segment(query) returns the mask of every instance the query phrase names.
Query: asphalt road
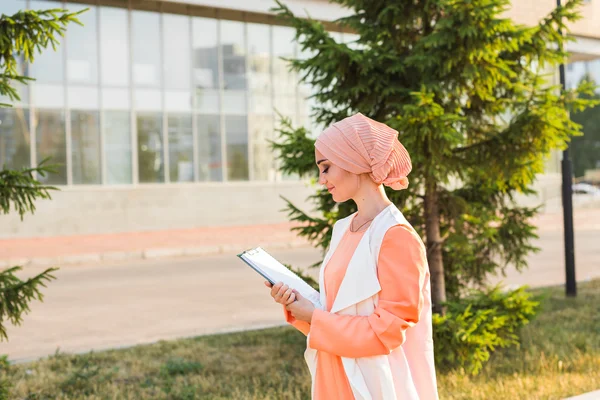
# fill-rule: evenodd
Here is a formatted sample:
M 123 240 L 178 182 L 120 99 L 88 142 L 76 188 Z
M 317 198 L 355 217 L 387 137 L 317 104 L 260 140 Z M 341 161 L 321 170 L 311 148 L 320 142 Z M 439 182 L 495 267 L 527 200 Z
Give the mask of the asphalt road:
M 45 301 L 31 303 L 31 313 L 25 316 L 22 326 L 8 328 L 10 342 L 0 342 L 0 354 L 7 354 L 12 361 L 26 361 L 59 352 L 83 352 L 153 342 L 160 340 L 279 325 L 283 324 L 282 310 L 271 299 L 261 277 L 234 256 L 236 255 L 138 262 L 126 264 L 107 264 L 63 267 L 56 273 L 57 279 L 44 288 Z M 520 275 L 510 269 L 504 283 L 512 286 L 527 284 L 531 286 L 558 285 L 564 283 L 563 238 L 559 225 L 544 230 L 538 243 L 543 251 L 530 257 L 530 268 Z M 594 223 L 576 232 L 576 248 L 577 280 L 584 280 L 600 277 L 600 227 Z M 271 252 L 281 261 L 297 266 L 307 266 L 321 259 L 319 252 L 313 249 L 295 249 Z M 43 269 L 30 267 L 23 271 L 22 277 L 34 275 Z

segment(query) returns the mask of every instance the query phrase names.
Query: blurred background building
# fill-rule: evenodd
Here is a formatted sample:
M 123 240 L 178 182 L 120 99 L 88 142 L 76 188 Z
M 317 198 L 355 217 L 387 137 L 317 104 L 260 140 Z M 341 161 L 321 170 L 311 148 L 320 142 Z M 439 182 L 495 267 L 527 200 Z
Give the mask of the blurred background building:
M 80 18 L 84 26 L 71 24 L 56 51 L 46 50 L 31 66 L 21 64 L 22 73 L 37 79 L 27 86 L 20 86 L 21 102 L 8 109 L 0 109 L 0 164 L 12 168 L 35 165 L 48 156 L 61 165 L 57 173 L 40 180 L 61 188 L 53 194 L 54 202 L 39 201 L 35 216 L 27 216 L 23 224 L 17 215 L 3 216 L 0 225 L 0 238 L 101 233 L 223 225 L 263 224 L 286 221 L 281 194 L 300 206 L 313 190 L 297 177 L 281 175 L 267 141 L 275 138 L 278 112 L 317 135 L 320 128 L 310 120 L 311 88 L 303 85 L 280 57 L 306 57 L 294 42 L 294 29 L 280 25 L 268 10 L 276 4 L 270 0 L 84 0 L 78 1 L 0 0 L 0 13 L 12 14 L 22 9 L 64 8 L 74 11 L 89 8 Z M 571 27 L 575 42 L 568 45 L 573 57 L 567 69 L 567 84 L 572 87 L 587 73 L 600 83 L 600 0 L 590 0 L 584 5 L 583 19 Z M 344 15 L 347 11 L 324 0 L 286 0 L 293 12 L 329 22 Z M 514 0 L 508 15 L 520 23 L 532 25 L 554 8 L 555 0 Z M 538 182 L 542 199 L 560 194 L 560 152 L 548 159 L 547 172 Z M 352 42 L 354 36 L 329 27 L 338 41 Z

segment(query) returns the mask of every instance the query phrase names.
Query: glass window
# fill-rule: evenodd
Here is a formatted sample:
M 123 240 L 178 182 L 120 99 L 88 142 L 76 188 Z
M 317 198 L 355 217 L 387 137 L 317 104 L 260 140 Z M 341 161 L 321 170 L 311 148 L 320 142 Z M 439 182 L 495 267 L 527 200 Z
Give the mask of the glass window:
M 571 119 L 576 123 L 582 125 L 582 130 L 583 136 L 573 137 L 569 145 L 571 157 L 572 157 L 573 175 L 576 177 L 584 177 L 588 178 L 593 171 L 600 169 L 600 138 L 597 134 L 598 130 L 598 121 L 600 121 L 600 107 L 596 107 L 579 113 L 575 112 L 571 113 Z M 577 87 L 585 78 L 591 79 L 596 85 L 600 83 L 600 59 L 575 62 L 569 64 L 566 73 L 566 79 L 571 88 Z M 545 164 L 545 172 L 560 172 L 560 153 L 554 151 Z M 600 89 L 595 92 L 600 95 Z
M 31 137 L 29 131 L 29 113 L 27 108 L 0 108 L 0 169 L 7 168 L 13 169 L 30 168 L 30 143 Z
M 223 79 L 224 89 L 223 112 L 227 114 L 242 115 L 246 114 L 246 90 L 247 86 L 246 77 L 246 55 L 244 33 L 244 23 L 235 21 L 226 21 L 222 20 L 220 23 L 221 43 L 223 62 Z
M 299 80 L 296 73 L 289 70 L 289 63 L 281 58 L 296 58 L 295 30 L 291 27 L 273 26 L 273 81 L 278 83 L 274 87 L 275 98 L 274 102 L 276 110 L 285 116 L 293 117 L 297 114 L 296 105 L 296 91 Z
M 262 24 L 247 24 L 248 36 L 248 49 L 249 69 L 248 73 L 249 89 L 249 104 L 248 129 L 252 139 L 252 153 L 253 157 L 252 174 L 254 180 L 273 180 L 273 154 L 267 141 L 273 138 L 273 112 L 271 78 L 271 26 Z
M 220 24 L 221 42 L 223 57 L 224 85 L 224 90 L 245 90 L 247 86 L 246 83 L 246 53 L 244 39 L 244 25 L 242 22 L 221 20 Z
M 226 116 L 225 123 L 227 146 L 227 154 L 228 180 L 249 180 L 248 161 L 248 135 L 247 118 L 244 116 Z
M 317 101 L 312 96 L 318 91 L 311 85 L 300 81 L 298 76 L 298 84 L 297 88 L 298 92 L 297 100 L 298 104 L 298 124 L 308 130 L 309 136 L 315 139 L 320 132 L 319 127 L 311 116 L 313 109 L 317 104 Z M 298 59 L 307 59 L 313 57 L 317 52 L 308 49 L 302 50 L 300 46 L 298 46 Z
M 73 110 L 70 112 L 71 118 L 71 138 L 72 168 L 73 184 L 97 184 L 101 183 L 100 139 L 99 130 L 99 113 L 96 111 L 85 111 Z
M 168 122 L 169 158 L 169 173 L 171 182 L 189 182 L 194 180 L 193 165 L 193 146 L 192 123 L 192 117 L 188 114 L 182 114 L 180 115 L 168 115 Z
M 247 104 L 246 91 L 240 90 L 225 90 L 223 93 L 223 113 L 230 115 L 245 115 L 247 112 Z
M 166 91 L 164 94 L 165 109 L 168 111 L 181 112 L 190 112 L 192 109 L 192 102 L 191 95 L 190 91 L 174 90 Z
M 105 155 L 107 175 L 106 180 L 107 184 L 125 184 L 132 183 L 132 150 L 131 146 L 130 113 L 127 111 L 105 111 L 103 119 L 105 144 Z
M 295 30 L 291 27 L 273 26 L 273 61 L 274 81 L 278 83 L 274 88 L 275 92 L 279 94 L 286 94 L 295 93 L 295 89 L 297 84 L 296 73 L 289 70 L 289 62 L 281 58 L 296 58 Z
M 26 9 L 26 0 L 2 0 L 0 3 L 0 14 L 13 15 L 19 11 Z
M 67 41 L 67 67 L 68 81 L 74 83 L 82 83 L 93 84 L 97 83 L 97 34 L 96 17 L 97 9 L 93 6 L 71 4 L 67 3 L 67 7 L 69 11 L 74 12 L 89 8 L 86 12 L 82 13 L 78 17 L 84 26 L 76 24 L 69 24 L 66 35 Z
M 273 117 L 270 115 L 258 115 L 250 114 L 248 120 L 250 133 L 252 140 L 253 163 L 252 168 L 254 180 L 265 180 L 272 181 L 275 175 L 273 151 L 270 149 L 270 144 L 266 141 L 273 138 Z
M 204 113 L 211 114 L 219 113 L 219 95 L 218 91 L 219 83 L 218 53 L 217 36 L 217 20 L 204 18 L 194 17 L 192 20 L 193 38 L 192 36 L 193 54 L 193 70 L 194 90 L 196 98 L 196 109 Z
M 565 77 L 567 89 L 573 89 L 577 87 L 581 80 L 586 74 L 586 62 L 576 62 L 568 64 L 568 68 L 566 72 L 566 77 Z
M 161 90 L 156 89 L 135 89 L 134 92 L 135 108 L 139 111 L 159 111 L 163 108 L 161 106 L 162 102 Z
M 186 16 L 166 14 L 163 15 L 164 47 L 165 83 L 165 89 L 190 89 L 190 53 L 191 49 L 190 38 L 190 18 Z
M 131 15 L 132 19 L 132 40 L 133 62 L 133 76 L 134 84 L 140 86 L 160 87 L 161 83 L 160 27 L 160 13 L 140 11 L 132 11 Z
M 103 88 L 101 92 L 102 98 L 102 106 L 104 109 L 121 110 L 130 110 L 130 97 L 128 89 L 110 88 Z
M 129 86 L 129 57 L 130 55 L 128 43 L 128 19 L 127 10 L 118 8 L 100 7 L 100 52 L 102 85 L 111 86 Z
M 45 49 L 42 49 L 41 54 L 35 51 L 34 58 L 34 62 L 31 64 L 29 72 L 31 77 L 36 79 L 38 83 L 58 83 L 62 82 L 64 78 L 63 47 L 63 38 L 59 35 L 54 35 L 57 41 L 56 50 L 54 50 L 49 42 Z M 29 8 L 33 10 L 59 9 L 63 7 L 61 2 L 47 1 L 35 1 L 31 0 Z
M 198 139 L 199 167 L 199 181 L 223 181 L 221 142 L 220 120 L 218 115 L 197 115 L 196 118 L 197 123 Z
M 32 96 L 32 105 L 38 108 L 64 108 L 65 102 L 65 93 L 63 85 L 37 83 L 37 82 L 30 83 Z
M 596 59 L 588 62 L 588 71 L 593 80 L 598 84 L 600 83 L 600 59 Z
M 164 182 L 164 162 L 163 149 L 164 151 L 162 132 L 162 115 L 159 113 L 146 112 L 137 114 L 138 162 L 139 183 L 143 183 Z
M 76 109 L 97 110 L 99 103 L 99 92 L 97 87 L 83 86 L 69 86 L 67 92 L 68 107 L 72 109 Z
M 259 114 L 272 115 L 271 76 L 270 71 L 271 67 L 270 46 L 271 48 L 270 30 L 270 26 L 262 24 L 248 24 L 248 47 L 249 69 L 248 78 L 249 84 L 250 107 L 249 112 Z
M 39 180 L 44 183 L 62 185 L 67 184 L 66 136 L 64 118 L 64 112 L 61 110 L 33 110 L 33 126 L 35 133 L 36 141 L 37 163 L 49 157 L 49 164 L 55 164 L 56 173 L 51 173 L 43 177 L 39 175 Z
M 164 47 L 165 85 L 166 90 L 165 95 L 165 107 L 168 111 L 183 112 L 188 112 L 192 110 L 191 91 L 191 69 L 190 71 L 191 57 L 190 18 L 186 16 L 163 14 L 163 27 L 164 35 L 163 39 Z
M 297 58 L 297 45 L 295 41 L 295 31 L 292 27 L 273 26 L 273 81 L 277 83 L 274 87 L 274 106 L 276 110 L 284 116 L 290 118 L 294 127 L 298 126 L 298 112 L 297 91 L 299 79 L 297 73 L 289 70 L 289 62 L 281 58 Z M 282 173 L 282 180 L 288 180 L 292 177 Z M 276 127 L 280 127 L 280 122 L 278 118 L 276 121 Z M 281 162 L 278 160 L 273 161 L 277 165 Z

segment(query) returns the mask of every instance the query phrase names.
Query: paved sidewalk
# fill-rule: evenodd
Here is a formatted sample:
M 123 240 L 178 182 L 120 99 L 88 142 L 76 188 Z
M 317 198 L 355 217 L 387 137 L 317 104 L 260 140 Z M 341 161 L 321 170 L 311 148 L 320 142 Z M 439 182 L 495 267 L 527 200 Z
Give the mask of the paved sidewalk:
M 170 258 L 182 256 L 203 256 L 230 253 L 253 246 L 267 246 L 272 249 L 286 249 L 306 247 L 309 243 L 292 232 L 291 227 L 299 225 L 290 223 L 246 226 L 210 227 L 187 229 L 107 234 L 9 239 L 0 240 L 0 269 L 14 265 L 29 266 L 39 266 L 84 264 L 142 259 Z M 574 210 L 574 223 L 576 231 L 600 230 L 600 207 L 595 208 L 583 208 Z M 562 214 L 560 210 L 555 210 L 537 216 L 533 222 L 544 232 L 562 232 Z
M 60 268 L 54 275 L 58 278 L 43 289 L 44 301 L 30 302 L 31 312 L 26 315 L 21 326 L 7 325 L 9 342 L 0 342 L 0 354 L 7 354 L 11 361 L 22 362 L 53 354 L 59 348 L 60 352 L 77 353 L 130 346 L 164 340 L 284 325 L 282 308 L 273 301 L 263 283 L 264 279 L 230 253 L 210 256 L 131 261 L 84 265 Z M 317 262 L 322 256 L 320 252 L 310 247 L 294 249 L 275 250 L 268 246 L 267 250 L 281 261 L 302 268 Z M 22 280 L 41 272 L 45 267 L 31 266 L 17 273 Z M 310 273 L 319 273 L 315 268 Z
M 202 256 L 229 253 L 256 246 L 268 246 L 272 249 L 288 249 L 308 246 L 308 242 L 296 236 L 290 229 L 298 224 L 286 223 L 262 225 L 219 227 L 207 227 L 191 229 L 88 235 L 10 239 L 0 240 L 0 268 L 16 265 L 27 266 L 39 266 L 84 264 L 142 259 L 170 258 L 181 256 Z
M 600 400 L 600 391 L 593 391 L 595 392 L 591 392 L 574 397 L 571 397 L 564 400 Z

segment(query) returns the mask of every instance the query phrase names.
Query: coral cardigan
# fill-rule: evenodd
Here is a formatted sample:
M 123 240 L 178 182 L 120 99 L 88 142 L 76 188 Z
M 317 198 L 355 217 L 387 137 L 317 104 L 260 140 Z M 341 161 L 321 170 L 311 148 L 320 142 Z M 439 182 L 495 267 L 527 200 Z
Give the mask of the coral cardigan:
M 366 231 L 350 232 L 348 228 L 355 214 L 336 223 L 332 237 L 332 244 L 321 269 L 320 280 L 322 308 L 315 310 L 311 324 L 295 320 L 286 311 L 286 320 L 308 336 L 306 358 L 313 380 L 312 393 L 314 399 L 395 399 L 434 400 L 438 398 L 433 360 L 433 345 L 431 337 L 431 309 L 428 266 L 423 244 L 418 236 L 394 205 L 390 205 L 377 216 Z

